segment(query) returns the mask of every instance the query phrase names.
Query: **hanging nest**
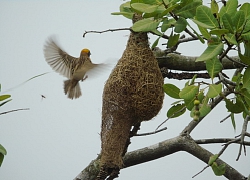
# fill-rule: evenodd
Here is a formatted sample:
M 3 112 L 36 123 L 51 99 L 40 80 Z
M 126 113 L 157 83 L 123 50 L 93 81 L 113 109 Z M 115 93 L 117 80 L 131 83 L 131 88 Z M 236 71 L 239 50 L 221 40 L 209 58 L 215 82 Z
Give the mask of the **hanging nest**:
M 161 109 L 164 95 L 162 85 L 163 87 L 163 78 L 156 59 L 153 54 L 149 46 L 147 33 L 143 32 L 138 33 L 134 32 L 131 32 L 125 51 L 110 75 L 105 85 L 103 95 L 102 120 L 102 128 L 101 133 L 102 147 L 100 164 L 101 168 L 98 179 L 104 179 L 108 176 L 113 176 L 113 178 L 118 176 L 119 170 L 123 165 L 122 157 L 124 156 L 130 136 L 130 131 L 133 126 L 140 122 L 149 120 L 156 116 Z M 141 15 L 134 15 L 133 22 L 141 19 Z

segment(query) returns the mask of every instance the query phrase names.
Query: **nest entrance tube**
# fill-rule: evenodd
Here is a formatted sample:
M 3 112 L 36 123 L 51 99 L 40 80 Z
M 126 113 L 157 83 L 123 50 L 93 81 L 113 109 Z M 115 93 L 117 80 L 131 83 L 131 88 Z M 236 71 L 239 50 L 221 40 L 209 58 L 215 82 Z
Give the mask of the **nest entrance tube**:
M 141 122 L 149 120 L 156 116 L 161 109 L 164 95 L 162 85 L 163 87 L 163 78 L 156 59 L 153 54 L 149 46 L 147 33 L 143 32 L 131 32 L 125 51 L 110 75 L 105 85 L 103 93 L 102 122 L 101 138 L 102 142 L 102 147 L 100 163 L 100 171 L 97 180 L 104 180 L 108 175 L 110 180 L 118 176 L 119 170 L 123 165 L 122 157 L 127 148 L 128 142 L 130 138 L 130 132 L 132 127 Z M 133 20 L 135 22 L 141 19 L 140 15 L 135 14 Z

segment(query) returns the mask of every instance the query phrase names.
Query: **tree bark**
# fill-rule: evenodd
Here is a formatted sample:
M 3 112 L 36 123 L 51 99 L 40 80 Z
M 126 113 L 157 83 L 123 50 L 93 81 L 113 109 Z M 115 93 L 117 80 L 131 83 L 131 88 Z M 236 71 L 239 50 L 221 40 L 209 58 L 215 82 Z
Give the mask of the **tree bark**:
M 180 151 L 184 151 L 194 156 L 202 161 L 207 164 L 210 158 L 213 154 L 199 145 L 187 134 L 185 135 L 181 135 L 158 143 L 151 146 L 140 149 L 130 152 L 126 153 L 124 157 L 124 168 L 125 168 L 150 161 L 169 155 Z M 74 180 L 94 180 L 98 173 L 99 157 L 90 163 Z M 248 179 L 235 169 L 220 159 L 217 159 L 216 161 L 218 165 L 225 163 L 226 167 L 226 171 L 224 175 L 227 179 L 232 180 L 244 180 Z
M 196 62 L 196 59 L 199 57 L 193 57 L 180 55 L 175 53 L 170 53 L 166 55 L 159 57 L 157 56 L 158 63 L 160 68 L 166 68 L 172 70 L 189 71 L 199 71 L 206 70 L 206 64 L 203 62 Z M 241 63 L 240 65 L 240 60 L 238 56 L 234 56 L 229 58 L 232 60 L 230 60 L 227 58 L 223 58 L 222 62 L 223 68 L 224 69 L 234 69 L 239 68 L 244 66 Z

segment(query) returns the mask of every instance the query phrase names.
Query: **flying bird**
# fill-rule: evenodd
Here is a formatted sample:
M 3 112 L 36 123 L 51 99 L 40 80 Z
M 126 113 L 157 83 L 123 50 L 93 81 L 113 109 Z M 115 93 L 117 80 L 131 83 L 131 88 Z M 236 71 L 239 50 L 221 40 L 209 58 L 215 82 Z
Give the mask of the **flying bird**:
M 44 46 L 44 56 L 47 63 L 51 66 L 53 70 L 60 74 L 64 76 L 69 79 L 64 81 L 64 92 L 70 99 L 74 99 L 78 98 L 82 95 L 80 87 L 79 82 L 84 80 L 88 77 L 86 73 L 93 69 L 99 69 L 97 68 L 105 64 L 95 64 L 91 62 L 90 56 L 91 54 L 89 49 L 82 49 L 79 58 L 71 56 L 68 53 L 61 49 L 57 43 L 54 38 L 50 37 L 46 42 Z

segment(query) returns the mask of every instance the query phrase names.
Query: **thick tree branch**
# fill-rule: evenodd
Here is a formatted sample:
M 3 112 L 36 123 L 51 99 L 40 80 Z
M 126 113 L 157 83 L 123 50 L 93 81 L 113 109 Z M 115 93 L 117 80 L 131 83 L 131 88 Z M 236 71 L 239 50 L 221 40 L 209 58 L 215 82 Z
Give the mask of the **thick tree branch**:
M 162 54 L 158 54 L 156 51 L 156 56 L 160 68 L 164 68 L 164 67 L 170 70 L 190 71 L 199 71 L 206 70 L 206 66 L 204 62 L 195 62 L 198 57 L 185 56 L 174 53 L 170 53 L 166 55 Z M 238 56 L 234 56 L 229 58 L 233 60 L 234 61 L 232 61 L 227 58 L 223 58 L 222 62 L 223 68 L 224 69 L 234 69 L 238 68 L 243 67 L 242 63 L 240 63 L 240 60 Z
M 180 151 L 185 151 L 201 160 L 207 164 L 209 159 L 213 154 L 200 146 L 188 135 L 184 136 L 178 136 L 158 143 L 154 145 L 137 150 L 130 152 L 126 153 L 124 157 L 124 162 L 125 168 L 139 164 L 154 160 Z M 97 173 L 99 167 L 98 158 L 92 161 L 89 166 L 84 169 L 74 180 L 94 180 Z M 218 165 L 225 163 L 226 167 L 226 171 L 224 175 L 227 179 L 236 179 L 243 180 L 248 179 L 236 170 L 232 167 L 220 159 L 217 160 Z

